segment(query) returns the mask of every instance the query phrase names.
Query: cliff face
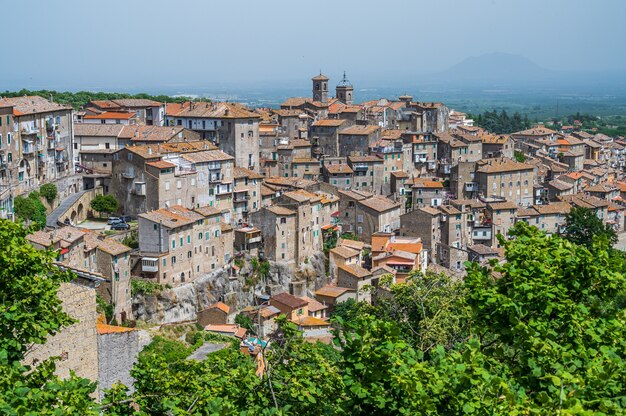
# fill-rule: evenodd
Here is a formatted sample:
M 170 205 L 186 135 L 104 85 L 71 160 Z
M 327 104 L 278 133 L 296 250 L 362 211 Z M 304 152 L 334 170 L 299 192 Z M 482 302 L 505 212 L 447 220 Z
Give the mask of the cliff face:
M 173 323 L 196 320 L 197 312 L 218 300 L 222 300 L 234 310 L 240 310 L 255 303 L 255 294 L 277 294 L 283 292 L 290 292 L 297 296 L 311 295 L 315 290 L 328 283 L 329 279 L 326 274 L 324 253 L 318 252 L 304 263 L 297 265 L 281 262 L 270 262 L 269 273 L 265 278 L 253 270 L 250 257 L 246 257 L 238 275 L 230 276 L 228 269 L 219 269 L 198 279 L 192 283 L 161 291 L 151 295 L 139 295 L 133 298 L 133 312 L 136 319 L 153 324 Z

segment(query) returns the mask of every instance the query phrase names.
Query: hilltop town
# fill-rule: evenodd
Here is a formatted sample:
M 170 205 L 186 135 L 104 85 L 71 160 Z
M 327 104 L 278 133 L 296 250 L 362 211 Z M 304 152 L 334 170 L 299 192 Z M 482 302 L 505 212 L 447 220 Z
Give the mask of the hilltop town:
M 79 110 L 38 96 L 0 98 L 0 217 L 33 225 L 26 239 L 36 249 L 57 251 L 55 266 L 74 275 L 59 291 L 65 310 L 78 321 L 30 350 L 23 361 L 31 365 L 53 356 L 62 357 L 55 368 L 59 376 L 74 374 L 97 382 L 100 394 L 119 381 L 132 386 L 131 368 L 156 328 L 196 323 L 206 332 L 236 338 L 241 350 L 254 357 L 267 345 L 281 315 L 298 327 L 307 341 L 331 342 L 331 318 L 337 306 L 350 300 L 371 303 L 390 295 L 383 282 L 402 284 L 410 277 L 436 271 L 463 280 L 468 262 L 489 265 L 505 263 L 503 242 L 517 223 L 524 222 L 552 236 L 564 233 L 566 215 L 574 208 L 587 208 L 619 235 L 624 232 L 626 203 L 626 139 L 583 130 L 578 122 L 554 131 L 540 123 L 510 134 L 495 134 L 475 125 L 472 119 L 440 102 L 425 102 L 408 95 L 361 102 L 345 73 L 330 94 L 334 82 L 321 73 L 311 78 L 311 96 L 289 98 L 277 108 L 248 108 L 240 103 L 200 101 L 168 103 L 144 99 L 93 100 Z M 45 207 L 45 221 L 24 207 L 28 204 Z

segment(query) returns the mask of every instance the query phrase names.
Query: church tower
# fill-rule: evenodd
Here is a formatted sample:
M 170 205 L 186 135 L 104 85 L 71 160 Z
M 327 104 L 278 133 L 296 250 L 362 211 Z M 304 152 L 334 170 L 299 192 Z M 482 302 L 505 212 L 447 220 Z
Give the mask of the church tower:
M 336 87 L 336 98 L 345 104 L 349 105 L 353 105 L 353 87 L 351 83 L 347 79 L 345 71 L 344 72 L 343 78 L 340 82 Z
M 328 100 L 328 84 L 329 78 L 323 75 L 322 75 L 321 70 L 319 75 L 312 78 L 313 86 L 312 93 L 312 97 L 314 101 L 319 101 L 324 104 L 327 104 Z

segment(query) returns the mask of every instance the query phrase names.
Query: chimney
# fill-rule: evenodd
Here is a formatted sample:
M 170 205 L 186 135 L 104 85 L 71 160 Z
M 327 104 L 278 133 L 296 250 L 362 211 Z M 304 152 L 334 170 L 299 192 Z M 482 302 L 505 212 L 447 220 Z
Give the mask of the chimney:
M 147 148 L 147 152 L 149 156 L 150 155 L 152 154 L 152 149 L 149 145 Z

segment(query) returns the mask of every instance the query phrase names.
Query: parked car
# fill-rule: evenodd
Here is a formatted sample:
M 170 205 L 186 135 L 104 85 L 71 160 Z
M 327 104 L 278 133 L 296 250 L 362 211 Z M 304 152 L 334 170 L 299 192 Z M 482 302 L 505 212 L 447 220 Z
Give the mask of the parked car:
M 124 222 L 128 223 L 128 222 L 132 221 L 132 220 L 131 216 L 120 216 L 119 218 Z
M 109 225 L 118 224 L 116 223 L 124 222 L 121 218 L 117 217 L 109 217 L 107 223 Z
M 119 222 L 112 225 L 111 226 L 111 230 L 126 230 L 130 229 L 130 225 L 124 222 Z

